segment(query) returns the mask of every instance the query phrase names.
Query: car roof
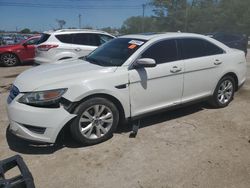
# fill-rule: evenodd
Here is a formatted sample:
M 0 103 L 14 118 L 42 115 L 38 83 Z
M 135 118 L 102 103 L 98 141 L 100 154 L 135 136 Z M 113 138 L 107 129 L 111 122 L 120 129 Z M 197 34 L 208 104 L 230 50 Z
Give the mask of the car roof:
M 64 34 L 79 33 L 98 33 L 111 35 L 107 33 L 107 32 L 99 30 L 89 29 L 60 29 L 62 30 L 58 30 L 54 31 L 52 30 L 50 31 L 46 31 L 42 33 L 51 34 L 49 35 L 54 34 Z
M 118 37 L 120 38 L 131 38 L 145 40 L 159 39 L 164 38 L 168 38 L 181 37 L 179 38 L 184 37 L 191 37 L 198 38 L 196 37 L 203 38 L 207 38 L 206 36 L 199 34 L 189 33 L 173 32 L 168 32 L 166 33 L 144 33 L 140 34 L 126 35 Z

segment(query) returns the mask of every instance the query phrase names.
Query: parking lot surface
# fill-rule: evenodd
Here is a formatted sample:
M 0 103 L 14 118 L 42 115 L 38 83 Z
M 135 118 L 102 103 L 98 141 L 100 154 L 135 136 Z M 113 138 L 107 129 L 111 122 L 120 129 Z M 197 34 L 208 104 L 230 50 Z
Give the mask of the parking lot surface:
M 131 124 L 119 129 L 113 138 L 101 144 L 89 147 L 85 147 L 77 144 L 66 134 L 63 141 L 53 145 L 39 145 L 24 141 L 6 132 L 8 121 L 5 106 L 9 86 L 18 74 L 32 66 L 27 65 L 9 68 L 0 67 L 0 160 L 19 153 L 24 159 L 33 175 L 35 180 L 36 188 L 70 188 L 95 187 L 110 188 L 114 187 L 135 188 L 194 188 L 250 188 L 250 63 L 248 63 L 248 76 L 247 81 L 241 90 L 237 92 L 233 101 L 227 108 L 219 109 L 212 109 L 205 103 L 200 103 L 176 110 L 169 111 L 144 118 L 141 122 L 141 127 L 136 138 L 129 138 Z

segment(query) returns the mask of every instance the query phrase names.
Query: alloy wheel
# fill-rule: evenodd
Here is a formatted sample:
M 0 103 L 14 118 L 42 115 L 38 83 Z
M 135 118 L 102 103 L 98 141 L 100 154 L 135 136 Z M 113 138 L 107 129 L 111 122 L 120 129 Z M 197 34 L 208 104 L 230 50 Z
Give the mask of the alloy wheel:
M 7 53 L 9 54 L 4 54 L 1 56 L 1 60 L 4 65 L 9 66 L 13 66 L 17 64 L 18 62 L 18 61 L 15 55 L 13 54 Z
M 106 106 L 104 105 L 95 105 L 88 108 L 88 109 L 83 112 L 79 121 L 79 127 L 81 134 L 85 137 L 89 139 L 97 139 L 104 136 L 110 129 L 112 126 L 114 120 L 112 111 Z
M 234 93 L 233 88 L 234 90 L 233 84 L 230 80 L 227 80 L 223 81 L 219 87 L 217 96 L 218 100 L 221 104 L 225 104 L 229 102 L 231 99 L 233 95 L 233 91 Z

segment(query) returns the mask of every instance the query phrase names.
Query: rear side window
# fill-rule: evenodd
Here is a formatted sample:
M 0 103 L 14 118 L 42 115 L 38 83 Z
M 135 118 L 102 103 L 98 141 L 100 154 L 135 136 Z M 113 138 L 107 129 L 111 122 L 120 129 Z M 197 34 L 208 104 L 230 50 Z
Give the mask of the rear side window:
M 61 42 L 65 43 L 72 44 L 72 35 L 70 34 L 64 34 L 60 35 L 56 35 L 55 37 Z
M 80 33 L 78 34 L 74 34 L 73 37 L 73 44 L 83 45 L 94 46 L 99 46 L 98 36 L 96 34 Z
M 141 58 L 151 58 L 155 60 L 157 64 L 165 63 L 178 60 L 178 56 L 177 49 L 176 40 L 164 40 L 166 41 L 161 41 L 156 43 L 151 46 L 142 54 Z
M 215 45 L 209 42 L 202 39 L 197 39 L 190 38 L 186 39 L 182 39 L 177 41 L 180 42 L 182 58 L 185 59 L 196 58 L 206 56 L 221 54 L 225 53 L 224 52 L 222 49 Z
M 43 33 L 41 37 L 37 43 L 38 44 L 40 44 L 46 42 L 50 36 L 49 34 Z

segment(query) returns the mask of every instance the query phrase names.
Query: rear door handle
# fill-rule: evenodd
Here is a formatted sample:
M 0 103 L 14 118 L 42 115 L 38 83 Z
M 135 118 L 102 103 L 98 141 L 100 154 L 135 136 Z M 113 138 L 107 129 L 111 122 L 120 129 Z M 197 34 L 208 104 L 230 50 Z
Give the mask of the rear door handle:
M 73 49 L 78 52 L 82 50 L 79 48 L 75 48 L 77 49 Z
M 182 71 L 182 69 L 177 67 L 178 66 L 173 66 L 175 67 L 171 67 L 173 68 L 169 71 L 172 73 L 177 73 L 181 71 Z

